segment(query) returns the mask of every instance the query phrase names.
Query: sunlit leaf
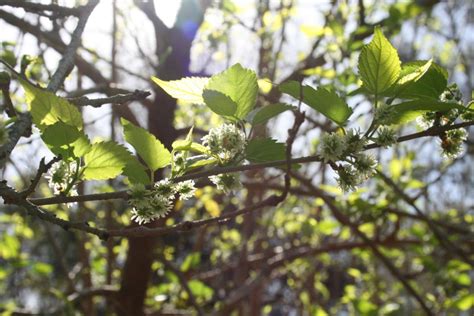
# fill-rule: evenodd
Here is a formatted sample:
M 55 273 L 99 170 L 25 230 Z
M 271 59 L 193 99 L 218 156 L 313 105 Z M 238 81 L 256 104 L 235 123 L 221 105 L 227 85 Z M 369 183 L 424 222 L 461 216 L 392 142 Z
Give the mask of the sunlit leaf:
M 202 95 L 204 88 L 208 82 L 209 78 L 199 77 L 189 77 L 183 78 L 179 80 L 167 81 L 162 80 L 156 77 L 150 78 L 167 93 L 174 98 L 178 99 L 185 102 L 200 104 L 204 104 L 204 99 L 203 101 Z
M 391 87 L 398 79 L 401 71 L 400 60 L 396 49 L 391 44 L 383 34 L 380 28 L 376 26 L 374 33 L 373 39 L 368 45 L 364 46 L 359 57 L 358 65 L 359 73 L 363 82 L 363 86 L 369 91 L 374 94 L 380 94 Z
M 339 125 L 343 125 L 352 113 L 352 109 L 347 104 L 344 100 L 335 93 L 324 88 L 315 89 L 309 86 L 303 85 L 301 93 L 301 84 L 295 81 L 294 81 L 289 81 L 280 86 L 281 91 L 288 94 L 297 99 L 302 98 L 303 102 L 330 119 Z
M 424 99 L 409 101 L 393 105 L 392 107 L 393 113 L 390 118 L 389 124 L 399 124 L 406 123 L 415 119 L 424 113 L 429 112 L 444 112 L 448 111 L 452 109 L 462 109 L 462 106 L 456 103 L 452 102 L 444 102 L 436 100 Z
M 205 89 L 203 93 L 203 98 L 206 105 L 214 112 L 219 115 L 224 116 L 232 117 L 235 113 L 237 109 L 237 104 L 228 96 L 223 93 L 217 91 Z
M 129 161 L 130 153 L 126 148 L 112 141 L 102 142 L 93 144 L 90 151 L 84 156 L 85 167 L 84 165 L 83 179 L 88 180 L 101 180 L 113 178 L 121 174 L 123 170 Z
M 237 106 L 234 116 L 240 119 L 242 119 L 254 108 L 256 101 L 258 91 L 257 76 L 252 70 L 244 68 L 239 64 L 236 64 L 224 71 L 211 77 L 205 89 L 219 92 L 229 97 Z
M 157 169 L 165 167 L 171 163 L 171 154 L 157 138 L 146 130 L 140 127 L 135 126 L 130 122 L 122 118 L 121 121 L 124 131 L 125 140 L 134 147 L 138 154 L 152 171 L 156 171 Z
M 82 118 L 81 114 L 76 107 L 63 98 L 57 96 L 53 93 L 49 91 L 41 89 L 32 85 L 26 81 L 21 79 L 20 82 L 25 91 L 26 99 L 33 121 L 37 127 L 43 130 L 49 125 L 52 125 L 60 121 L 64 123 L 75 127 L 81 130 L 83 126 Z
M 262 124 L 266 122 L 270 119 L 278 115 L 283 112 L 284 112 L 293 108 L 293 107 L 287 104 L 281 103 L 275 103 L 277 104 L 272 104 L 264 106 L 258 109 L 258 110 L 255 114 L 252 120 L 252 124 L 255 125 Z
M 397 94 L 397 97 L 409 99 L 410 98 L 438 98 L 444 91 L 446 89 L 448 76 L 446 70 L 437 64 L 432 62 L 429 65 L 428 69 L 425 69 L 429 62 L 419 61 L 412 62 L 409 62 L 402 65 L 402 72 L 401 74 L 402 78 L 415 75 L 417 79 L 407 83 L 405 87 Z
M 286 158 L 286 147 L 284 143 L 280 143 L 273 139 L 269 138 L 257 138 L 251 140 L 248 144 L 246 150 L 246 159 L 252 162 L 261 162 L 283 160 Z

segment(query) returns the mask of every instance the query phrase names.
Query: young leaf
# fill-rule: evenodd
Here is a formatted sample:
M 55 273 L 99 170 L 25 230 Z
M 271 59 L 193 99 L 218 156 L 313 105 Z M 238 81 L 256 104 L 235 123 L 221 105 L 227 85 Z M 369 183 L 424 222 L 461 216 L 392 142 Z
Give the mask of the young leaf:
M 388 97 L 396 98 L 400 98 L 403 92 L 408 88 L 412 86 L 426 74 L 432 64 L 432 59 L 424 63 L 417 64 L 407 63 L 403 64 L 401 68 L 401 72 L 398 81 L 383 93 L 381 94 Z
M 130 122 L 122 118 L 121 121 L 124 131 L 125 140 L 133 146 L 139 155 L 144 161 L 151 171 L 155 171 L 168 165 L 171 161 L 171 154 L 157 138 L 144 129 L 134 125 Z
M 192 126 L 189 131 L 187 135 L 185 140 L 177 140 L 172 143 L 172 146 L 173 150 L 189 150 L 190 147 L 193 142 L 192 136 L 193 132 L 194 126 Z
M 205 88 L 205 89 L 219 92 L 229 97 L 233 101 L 234 101 L 237 107 L 234 116 L 242 120 L 255 106 L 258 90 L 257 78 L 256 74 L 252 70 L 243 68 L 240 64 L 236 64 L 223 72 L 212 76 Z
M 302 94 L 300 88 L 300 83 L 294 81 L 290 81 L 280 85 L 280 90 L 284 93 L 291 95 L 293 97 L 298 99 L 302 96 L 303 100 L 302 101 L 317 111 L 321 113 L 339 125 L 343 125 L 352 113 L 352 109 L 347 105 L 345 101 L 334 92 L 321 88 L 315 89 L 309 86 L 302 86 L 303 92 Z
M 383 34 L 379 27 L 376 27 L 372 41 L 368 45 L 364 46 L 359 57 L 358 64 L 359 73 L 363 82 L 363 86 L 372 93 L 378 95 L 390 88 L 398 79 L 401 71 L 400 60 L 396 49 L 391 44 Z
M 68 125 L 60 121 L 56 123 L 45 128 L 43 133 L 41 136 L 44 142 L 52 152 L 56 155 L 61 155 L 63 159 L 67 159 L 74 156 L 73 150 L 74 148 L 73 144 L 82 134 L 76 127 Z
M 81 157 L 85 155 L 91 148 L 91 144 L 89 139 L 86 134 L 81 133 L 81 134 L 77 140 L 70 144 L 74 148 L 73 153 L 75 157 Z
M 428 67 L 417 80 L 408 83 L 396 97 L 407 99 L 421 98 L 438 98 L 443 93 L 446 88 L 447 84 L 448 75 L 445 69 L 435 63 L 431 63 Z M 424 70 L 427 64 L 423 61 L 414 61 L 402 65 L 402 75 L 412 73 L 419 69 Z
M 43 131 L 48 125 L 52 125 L 60 121 L 68 125 L 73 126 L 82 131 L 83 124 L 81 115 L 76 107 L 63 98 L 57 96 L 51 92 L 36 87 L 24 80 L 20 79 L 20 82 L 25 91 L 26 99 L 33 121 L 38 128 Z
M 203 154 L 208 154 L 209 150 L 204 146 L 191 140 L 178 140 L 174 142 L 173 142 L 172 146 L 174 150 L 187 151 L 192 151 Z
M 433 63 L 432 58 L 426 62 L 421 61 L 417 62 L 406 63 L 402 65 L 401 69 L 400 78 L 397 83 L 397 86 L 402 86 L 416 82 L 425 75 L 428 70 L 429 70 Z
M 256 125 L 265 123 L 270 119 L 280 114 L 281 113 L 286 111 L 292 109 L 292 106 L 282 103 L 275 103 L 277 104 L 272 104 L 259 108 L 257 112 L 255 114 L 252 120 L 252 125 Z
M 252 162 L 262 162 L 282 160 L 286 159 L 286 147 L 284 143 L 280 143 L 273 139 L 269 138 L 258 138 L 250 140 L 246 148 L 246 159 Z
M 156 77 L 151 77 L 152 81 L 162 88 L 164 91 L 174 98 L 187 102 L 197 104 L 204 104 L 204 99 L 203 101 L 202 95 L 204 88 L 208 82 L 209 78 L 199 77 L 191 77 L 183 78 L 179 80 L 169 81 L 164 81 Z
M 42 135 L 42 139 L 48 146 L 55 147 L 60 147 L 64 145 L 68 145 L 72 143 L 78 139 L 81 133 L 78 129 L 72 126 L 66 124 L 60 121 L 52 125 L 46 127 Z
M 145 166 L 140 163 L 135 156 L 134 156 L 130 153 L 126 164 L 123 170 L 123 174 L 128 177 L 129 181 L 133 184 L 143 184 L 145 185 L 150 183 L 150 178 L 148 174 L 145 169 Z
M 214 112 L 219 115 L 232 117 L 235 113 L 237 108 L 237 104 L 228 96 L 218 91 L 210 90 L 205 89 L 202 96 L 206 105 Z
M 203 155 L 202 157 L 198 156 L 195 156 L 189 159 L 187 159 L 191 161 L 188 161 L 189 165 L 188 168 L 190 169 L 194 169 L 210 165 L 215 164 L 219 161 L 215 158 L 206 158 L 204 157 L 208 157 Z M 197 157 L 200 157 L 200 159 L 193 159 Z
M 460 109 L 464 108 L 462 106 L 456 103 L 446 102 L 442 102 L 437 100 L 429 99 L 422 99 L 420 100 L 416 100 L 405 102 L 400 103 L 392 106 L 394 112 L 391 117 L 390 124 L 401 124 L 406 123 L 413 120 L 424 113 L 429 112 L 445 112 L 455 108 Z
M 83 179 L 88 180 L 103 180 L 113 178 L 119 175 L 125 167 L 129 161 L 130 153 L 126 148 L 112 141 L 102 142 L 93 144 L 89 152 L 84 157 L 85 167 L 84 165 Z

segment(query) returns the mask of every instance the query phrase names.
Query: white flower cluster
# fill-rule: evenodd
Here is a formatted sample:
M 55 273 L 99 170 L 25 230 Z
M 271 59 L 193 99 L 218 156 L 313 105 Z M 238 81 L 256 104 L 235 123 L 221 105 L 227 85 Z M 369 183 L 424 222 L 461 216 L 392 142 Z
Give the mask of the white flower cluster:
M 433 126 L 435 123 L 440 124 L 448 124 L 455 121 L 460 115 L 464 120 L 468 120 L 472 119 L 472 111 L 460 111 L 457 107 L 441 114 L 437 112 L 429 112 L 425 113 L 417 118 L 416 120 L 419 126 L 424 129 L 427 129 Z M 445 102 L 456 103 L 463 106 L 462 94 L 457 84 L 454 83 L 449 85 L 445 90 L 439 97 L 440 101 Z
M 58 161 L 52 165 L 45 177 L 48 181 L 48 185 L 53 191 L 55 195 L 67 193 L 69 196 L 77 196 L 77 191 L 74 186 L 70 188 L 68 192 L 66 191 L 70 185 L 71 181 L 73 181 L 76 176 L 78 172 L 79 167 L 76 161 L 69 162 L 63 161 Z
M 440 96 L 440 100 L 444 102 L 456 102 L 460 104 L 462 104 L 462 93 L 456 83 L 455 83 L 448 85 L 446 89 Z
M 210 181 L 215 185 L 216 185 L 217 189 L 222 191 L 225 193 L 229 193 L 234 190 L 239 188 L 241 185 L 240 181 L 239 176 L 238 174 L 222 174 L 218 175 L 214 175 L 209 177 Z
M 372 156 L 362 153 L 363 149 L 367 142 L 365 138 L 353 130 L 349 130 L 346 135 L 340 135 L 336 133 L 326 134 L 322 136 L 318 152 L 325 162 L 342 162 L 334 169 L 338 174 L 338 184 L 344 192 L 356 189 L 357 186 L 373 175 L 377 166 L 377 162 Z
M 0 146 L 1 146 L 7 143 L 9 139 L 9 136 L 8 131 L 5 124 L 4 120 L 1 116 L 0 118 Z
M 342 136 L 335 133 L 329 134 L 324 134 L 321 139 L 321 143 L 319 147 L 319 153 L 325 162 L 332 161 L 337 161 L 343 158 L 347 146 L 346 137 Z
M 210 130 L 208 134 L 202 138 L 203 145 L 207 147 L 211 155 L 218 158 L 221 165 L 241 163 L 245 155 L 246 141 L 246 135 L 237 125 L 225 123 L 218 127 Z M 215 184 L 218 190 L 228 193 L 237 188 L 241 185 L 238 174 L 221 174 L 208 177 L 213 184 Z
M 356 189 L 363 182 L 373 176 L 377 167 L 377 163 L 376 159 L 369 155 L 359 153 L 354 155 L 352 162 L 348 164 L 339 165 L 336 170 L 338 177 L 337 181 L 341 189 L 345 192 L 352 191 Z
M 389 124 L 390 120 L 393 118 L 394 110 L 392 106 L 385 104 L 381 104 L 376 110 L 375 108 L 374 116 L 374 120 L 376 124 L 381 125 L 385 125 Z
M 158 218 L 165 217 L 171 210 L 173 206 L 173 201 L 177 193 L 180 200 L 186 200 L 194 196 L 195 190 L 195 184 L 193 180 L 189 180 L 178 183 L 177 184 L 171 183 L 169 179 L 166 179 L 156 182 L 151 190 L 147 190 L 143 184 L 134 185 L 131 189 L 128 202 L 133 208 L 131 212 L 132 216 L 131 219 L 141 225 L 148 223 Z
M 185 171 L 186 167 L 186 158 L 184 153 L 180 151 L 175 153 L 174 152 L 173 157 L 172 174 L 174 174 L 178 175 Z
M 212 155 L 218 157 L 222 165 L 230 162 L 237 161 L 243 157 L 246 145 L 246 138 L 245 133 L 234 124 L 228 124 L 226 123 L 216 128 L 212 128 L 207 135 L 202 138 L 203 145 L 207 147 Z
M 396 143 L 397 139 L 395 130 L 392 129 L 387 127 L 382 127 L 378 129 L 378 136 L 375 140 L 375 143 L 382 147 L 386 148 Z
M 448 158 L 453 159 L 459 156 L 462 152 L 462 144 L 467 138 L 467 133 L 465 129 L 457 129 L 453 130 L 447 131 L 444 138 L 441 142 L 441 146 L 443 154 Z

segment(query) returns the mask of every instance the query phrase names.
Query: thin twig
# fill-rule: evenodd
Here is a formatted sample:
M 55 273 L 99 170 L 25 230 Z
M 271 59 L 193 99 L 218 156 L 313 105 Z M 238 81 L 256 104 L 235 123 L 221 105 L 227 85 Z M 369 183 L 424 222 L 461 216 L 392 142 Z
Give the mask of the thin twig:
M 50 162 L 46 163 L 45 162 L 45 158 L 42 158 L 39 166 L 35 176 L 31 181 L 31 183 L 29 187 L 25 190 L 19 193 L 24 197 L 27 197 L 34 192 L 36 188 L 44 173 L 48 172 L 48 171 L 52 166 L 55 162 L 57 162 L 61 160 L 62 159 L 58 157 L 54 157 Z
M 75 98 L 71 98 L 67 100 L 75 105 L 80 106 L 90 106 L 98 108 L 105 104 L 124 104 L 133 101 L 140 101 L 146 98 L 152 94 L 148 91 L 136 90 L 134 92 L 123 94 L 119 94 L 104 98 L 91 99 L 85 96 Z
M 44 4 L 26 1 L 12 0 L 0 0 L 0 6 L 7 6 L 24 9 L 26 11 L 34 13 L 41 14 L 45 11 L 51 12 L 51 16 L 79 16 L 81 11 L 81 7 L 72 8 L 58 5 L 54 4 Z
M 83 231 L 95 235 L 104 240 L 108 239 L 108 234 L 105 230 L 97 228 L 92 227 L 86 222 L 74 222 L 57 218 L 55 214 L 42 209 L 26 200 L 22 194 L 17 192 L 13 189 L 7 185 L 6 181 L 0 181 L 0 195 L 3 199 L 5 204 L 11 204 L 19 206 L 25 209 L 29 215 L 30 215 L 59 226 L 66 230 L 73 229 Z
M 79 16 L 79 20 L 75 29 L 72 35 L 71 40 L 65 51 L 65 52 L 59 63 L 58 67 L 52 77 L 47 87 L 48 91 L 56 92 L 63 83 L 67 75 L 72 71 L 77 50 L 81 44 L 81 40 L 82 34 L 84 30 L 89 17 L 95 7 L 99 2 L 99 0 L 90 0 L 87 5 L 81 8 L 81 12 Z
M 193 173 L 172 179 L 175 183 L 193 179 L 194 180 L 220 174 L 255 170 L 273 167 L 278 167 L 287 166 L 288 160 L 281 160 L 259 163 L 238 166 L 224 167 L 217 167 L 210 170 L 202 171 Z M 63 203 L 80 202 L 115 199 L 127 199 L 128 197 L 127 190 L 115 192 L 66 197 L 60 196 L 30 199 L 30 202 L 38 206 Z M 428 136 L 433 136 L 438 135 L 446 131 L 474 125 L 474 121 L 465 122 L 436 128 L 400 137 L 397 142 L 402 142 Z M 294 164 L 316 162 L 321 162 L 322 160 L 320 156 L 315 155 L 290 159 L 289 163 Z M 365 147 L 365 150 L 379 148 L 380 146 L 376 144 L 370 144 Z
M 148 237 L 152 236 L 154 237 L 172 233 L 186 232 L 197 228 L 217 223 L 220 224 L 224 223 L 231 219 L 241 215 L 244 215 L 253 211 L 264 208 L 264 207 L 275 206 L 280 202 L 280 196 L 272 195 L 264 200 L 253 205 L 231 212 L 226 213 L 220 216 L 202 220 L 181 222 L 175 225 L 163 227 L 151 228 L 144 226 L 129 228 L 113 229 L 108 231 L 109 237 Z

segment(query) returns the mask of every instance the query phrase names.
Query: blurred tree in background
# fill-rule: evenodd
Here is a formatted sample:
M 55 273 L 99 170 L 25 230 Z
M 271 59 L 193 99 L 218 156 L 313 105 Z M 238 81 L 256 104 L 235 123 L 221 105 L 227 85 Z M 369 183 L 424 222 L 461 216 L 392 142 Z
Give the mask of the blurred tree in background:
M 474 6 L 470 1 L 268 0 L 221 1 L 201 0 L 163 1 L 140 0 L 38 1 L 0 0 L 0 71 L 2 123 L 0 137 L 20 140 L 11 144 L 1 141 L 2 175 L 0 217 L 0 311 L 7 315 L 419 315 L 470 315 L 474 310 L 473 280 L 474 242 L 474 144 L 471 136 L 455 145 L 453 123 L 465 128 L 473 124 L 472 116 L 463 121 L 434 110 L 392 130 L 400 140 L 388 149 L 376 144 L 368 148 L 379 164 L 373 177 L 354 190 L 344 190 L 342 167 L 330 159 L 310 159 L 256 168 L 229 166 L 239 172 L 242 187 L 225 192 L 217 189 L 205 176 L 198 179 L 193 199 L 175 202 L 168 215 L 141 226 L 131 220 L 128 185 L 138 173 L 123 171 L 126 176 L 97 178 L 77 185 L 77 198 L 54 195 L 43 176 L 55 154 L 66 153 L 48 143 L 46 129 L 24 113 L 35 91 L 28 81 L 40 84 L 77 107 L 82 114 L 77 127 L 92 139 L 131 143 L 145 164 L 149 162 L 127 134 L 136 131 L 138 139 L 149 139 L 132 126 L 144 127 L 171 151 L 178 138 L 198 142 L 227 118 L 185 98 L 174 99 L 169 84 L 184 77 L 209 77 L 239 63 L 258 75 L 257 109 L 279 103 L 262 121 L 247 128 L 247 160 L 258 163 L 316 155 L 324 145 L 324 136 L 353 130 L 372 137 L 378 127 L 374 125 L 379 95 L 370 93 L 358 59 L 376 30 L 381 30 L 397 50 L 403 70 L 418 67 L 412 74 L 422 86 L 425 98 L 434 92 L 440 101 L 453 100 L 469 108 L 474 82 Z M 302 85 L 327 88 L 321 102 L 335 108 L 338 101 L 349 104 L 351 117 L 342 123 L 304 98 Z M 441 88 L 428 71 L 449 74 Z M 169 177 L 169 172 L 152 168 L 152 181 Z M 284 151 L 273 154 L 273 143 L 258 140 L 273 137 Z M 237 95 L 246 93 L 245 80 L 232 90 Z M 217 93 L 218 102 L 232 107 L 233 101 Z M 68 128 L 48 132 L 69 138 Z M 385 100 L 389 104 L 402 96 L 398 94 Z M 225 85 L 224 74 L 213 83 Z M 106 162 L 117 158 L 101 152 Z M 62 114 L 51 111 L 62 125 Z M 210 171 L 203 162 L 199 170 Z M 250 143 L 254 146 L 253 161 L 250 152 Z M 384 80 L 375 78 L 376 87 Z

